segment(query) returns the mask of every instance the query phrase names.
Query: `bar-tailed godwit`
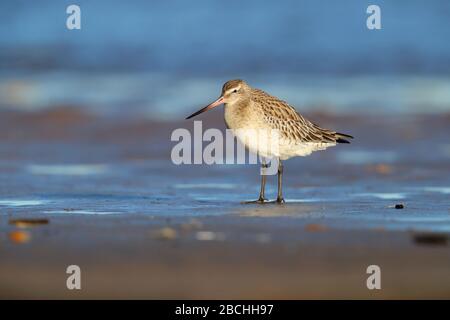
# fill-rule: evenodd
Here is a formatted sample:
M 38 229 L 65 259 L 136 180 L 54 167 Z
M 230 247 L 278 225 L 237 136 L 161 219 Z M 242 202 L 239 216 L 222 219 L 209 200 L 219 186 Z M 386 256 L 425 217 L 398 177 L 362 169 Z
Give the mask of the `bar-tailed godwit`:
M 282 184 L 283 166 L 282 161 L 296 156 L 306 156 L 315 151 L 322 150 L 340 143 L 349 143 L 348 138 L 353 138 L 352 136 L 321 128 L 300 115 L 291 105 L 261 90 L 250 87 L 245 81 L 237 79 L 226 82 L 223 86 L 221 96 L 215 101 L 186 118 L 191 118 L 220 105 L 225 104 L 224 115 L 226 126 L 236 132 L 237 137 L 249 150 L 262 156 L 262 174 L 260 194 L 258 200 L 246 203 L 266 203 L 265 192 L 266 175 L 263 173 L 267 165 L 264 158 L 278 158 L 278 194 L 275 203 L 285 203 L 282 193 Z M 277 148 L 268 148 L 269 139 L 262 143 L 261 134 L 246 134 L 244 138 L 238 132 L 265 132 L 260 130 L 275 130 L 277 134 Z

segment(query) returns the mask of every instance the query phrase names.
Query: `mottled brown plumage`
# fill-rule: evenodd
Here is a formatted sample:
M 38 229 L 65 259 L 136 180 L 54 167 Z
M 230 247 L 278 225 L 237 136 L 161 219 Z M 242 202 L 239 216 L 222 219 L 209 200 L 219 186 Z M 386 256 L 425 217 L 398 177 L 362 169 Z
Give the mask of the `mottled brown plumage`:
M 352 138 L 351 136 L 346 135 L 322 128 L 308 120 L 301 115 L 290 105 L 286 102 L 268 94 L 262 90 L 252 88 L 252 101 L 255 102 L 255 107 L 259 108 L 263 114 L 267 122 L 273 129 L 277 129 L 285 138 L 295 140 L 301 142 L 326 143 L 347 142 L 343 137 Z

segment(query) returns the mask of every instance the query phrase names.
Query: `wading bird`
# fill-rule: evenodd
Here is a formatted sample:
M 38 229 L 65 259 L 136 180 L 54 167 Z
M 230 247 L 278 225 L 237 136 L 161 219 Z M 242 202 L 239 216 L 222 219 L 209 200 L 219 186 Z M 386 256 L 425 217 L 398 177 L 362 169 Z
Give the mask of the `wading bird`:
M 186 118 L 189 119 L 224 103 L 224 116 L 227 127 L 235 132 L 261 132 L 261 130 L 275 130 L 277 134 L 277 148 L 268 148 L 269 141 L 261 143 L 261 137 L 256 134 L 252 134 L 242 137 L 237 134 L 237 138 L 251 151 L 258 154 L 264 158 L 278 158 L 278 194 L 275 203 L 285 203 L 282 193 L 282 184 L 283 166 L 282 161 L 296 156 L 306 156 L 315 151 L 322 150 L 340 143 L 349 143 L 348 138 L 354 138 L 349 135 L 340 133 L 322 128 L 306 119 L 287 103 L 261 90 L 249 86 L 245 81 L 237 79 L 226 82 L 223 86 L 221 95 L 217 100 Z M 262 174 L 260 194 L 258 200 L 246 202 L 250 203 L 266 203 L 265 190 L 266 176 L 263 170 L 267 168 L 266 160 L 262 160 Z

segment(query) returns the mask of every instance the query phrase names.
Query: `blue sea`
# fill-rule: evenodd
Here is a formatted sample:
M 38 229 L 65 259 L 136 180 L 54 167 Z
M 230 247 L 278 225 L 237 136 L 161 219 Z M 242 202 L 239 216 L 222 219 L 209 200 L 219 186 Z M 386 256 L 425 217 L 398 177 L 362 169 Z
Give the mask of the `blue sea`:
M 164 119 L 172 119 L 202 106 L 219 95 L 222 83 L 233 78 L 240 78 L 288 101 L 300 110 L 314 110 L 340 112 L 400 112 L 437 113 L 450 111 L 450 2 L 445 0 L 373 1 L 350 0 L 340 1 L 325 0 L 241 1 L 180 0 L 162 1 L 86 1 L 31 1 L 5 0 L 0 3 L 0 109 L 31 110 L 69 105 L 87 109 L 91 112 L 103 114 L 126 114 Z M 66 25 L 66 7 L 75 3 L 81 7 L 81 30 L 67 30 Z M 381 7 L 381 30 L 368 30 L 366 26 L 367 8 L 372 3 Z

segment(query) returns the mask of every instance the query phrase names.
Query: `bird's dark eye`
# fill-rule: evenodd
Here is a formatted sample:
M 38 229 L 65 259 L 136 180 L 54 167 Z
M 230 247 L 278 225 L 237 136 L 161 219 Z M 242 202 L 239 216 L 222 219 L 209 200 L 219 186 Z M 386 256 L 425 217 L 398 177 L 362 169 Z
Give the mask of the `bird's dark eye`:
M 237 89 L 235 89 L 234 88 L 233 93 L 237 93 Z

